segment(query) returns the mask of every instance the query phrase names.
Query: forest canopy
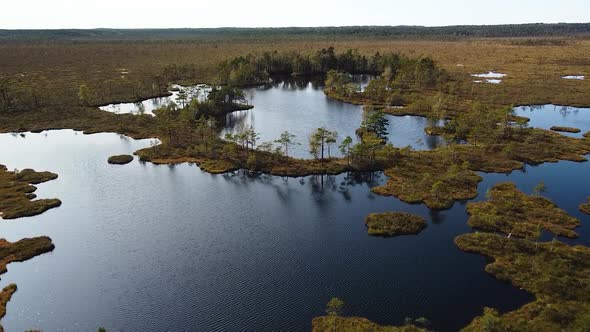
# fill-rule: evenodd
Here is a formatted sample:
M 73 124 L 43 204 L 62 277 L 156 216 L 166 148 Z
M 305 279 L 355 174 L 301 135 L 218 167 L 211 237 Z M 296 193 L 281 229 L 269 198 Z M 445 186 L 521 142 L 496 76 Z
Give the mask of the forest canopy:
M 334 27 L 297 27 L 275 28 L 209 28 L 187 29 L 73 29 L 47 30 L 0 30 L 0 41 L 37 40 L 62 40 L 66 41 L 101 40 L 174 40 L 236 38 L 263 39 L 267 38 L 316 39 L 349 38 L 355 37 L 408 39 L 425 38 L 446 38 L 450 39 L 465 38 L 479 38 L 494 37 L 498 38 L 515 37 L 529 37 L 586 36 L 590 35 L 590 23 L 561 23 L 553 24 L 533 23 L 531 24 L 497 25 L 464 25 L 437 27 L 413 26 L 356 26 Z

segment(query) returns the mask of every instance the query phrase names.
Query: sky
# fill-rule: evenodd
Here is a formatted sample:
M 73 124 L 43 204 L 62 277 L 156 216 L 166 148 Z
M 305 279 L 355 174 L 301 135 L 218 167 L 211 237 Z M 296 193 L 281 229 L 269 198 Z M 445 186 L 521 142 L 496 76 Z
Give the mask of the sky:
M 178 0 L 172 1 L 154 0 L 3 0 L 0 10 L 0 29 L 113 28 L 190 28 L 213 27 L 268 27 L 378 25 L 415 25 L 436 26 L 473 24 L 480 25 L 524 23 L 590 22 L 590 0 L 381 0 L 332 1 L 320 0 L 296 0 L 292 1 L 270 0 Z

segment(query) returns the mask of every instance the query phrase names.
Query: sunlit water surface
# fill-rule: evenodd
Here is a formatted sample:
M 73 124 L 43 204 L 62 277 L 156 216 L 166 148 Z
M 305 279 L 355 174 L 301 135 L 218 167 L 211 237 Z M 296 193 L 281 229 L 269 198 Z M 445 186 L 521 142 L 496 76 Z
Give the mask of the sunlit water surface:
M 39 216 L 0 222 L 0 234 L 12 241 L 25 237 L 48 235 L 53 239 L 57 249 L 26 262 L 10 264 L 0 286 L 16 282 L 19 288 L 8 305 L 8 315 L 1 321 L 7 331 L 42 329 L 46 331 L 94 331 L 101 325 L 112 331 L 237 331 L 308 330 L 313 317 L 324 314 L 325 303 L 334 295 L 347 302 L 343 315 L 363 316 L 382 324 L 402 324 L 405 317 L 428 317 L 438 331 L 455 331 L 466 324 L 486 306 L 507 310 L 515 309 L 533 298 L 516 288 L 496 280 L 484 272 L 485 258 L 461 252 L 452 242 L 455 236 L 469 232 L 464 202 L 447 211 L 437 212 L 420 205 L 408 205 L 394 198 L 373 195 L 369 188 L 385 181 L 380 174 L 352 177 L 345 175 L 290 179 L 263 175 L 253 176 L 239 172 L 222 175 L 209 175 L 193 165 L 161 166 L 135 161 L 125 166 L 111 165 L 105 161 L 111 155 L 131 152 L 151 144 L 151 140 L 134 140 L 114 134 L 85 135 L 70 130 L 21 135 L 0 134 L 0 161 L 11 169 L 31 168 L 56 172 L 60 178 L 38 186 L 39 197 L 59 197 L 64 204 Z M 489 174 L 479 186 L 478 200 L 484 199 L 486 191 L 497 182 L 514 181 L 522 191 L 529 192 L 542 180 L 548 187 L 547 196 L 582 221 L 579 239 L 567 242 L 590 245 L 589 218 L 578 211 L 576 207 L 590 195 L 589 163 L 560 162 L 533 167 L 509 175 Z M 368 213 L 394 210 L 414 213 L 427 218 L 428 226 L 420 235 L 384 239 L 367 236 L 363 220 Z

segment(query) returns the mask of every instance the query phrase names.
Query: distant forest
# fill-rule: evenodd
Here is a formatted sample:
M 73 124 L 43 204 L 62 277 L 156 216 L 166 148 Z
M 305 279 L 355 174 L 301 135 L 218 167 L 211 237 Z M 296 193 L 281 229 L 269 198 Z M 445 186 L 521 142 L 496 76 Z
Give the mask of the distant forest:
M 498 25 L 464 26 L 426 27 L 422 26 L 360 26 L 338 27 L 307 27 L 275 28 L 216 28 L 184 29 L 87 29 L 41 30 L 0 30 L 0 41 L 39 40 L 62 40 L 66 41 L 105 40 L 175 40 L 237 38 L 252 38 L 256 39 L 275 38 L 288 38 L 297 39 L 312 38 L 316 39 L 377 38 L 410 39 L 427 39 L 494 38 L 525 37 L 550 37 L 571 36 L 586 37 L 590 36 L 590 23 L 571 23 L 543 24 Z

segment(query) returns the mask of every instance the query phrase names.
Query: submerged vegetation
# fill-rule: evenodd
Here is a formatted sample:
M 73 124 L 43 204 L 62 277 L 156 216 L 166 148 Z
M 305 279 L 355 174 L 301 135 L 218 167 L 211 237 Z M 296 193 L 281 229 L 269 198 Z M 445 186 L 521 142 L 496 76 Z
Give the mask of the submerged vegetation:
M 37 188 L 32 184 L 37 184 L 56 179 L 58 175 L 50 172 L 36 172 L 30 169 L 8 171 L 4 165 L 0 165 L 0 217 L 4 219 L 13 219 L 23 217 L 38 215 L 50 209 L 61 205 L 60 199 L 43 199 L 33 200 L 37 197 L 34 193 Z
M 387 212 L 383 213 L 374 213 L 367 216 L 365 220 L 369 235 L 389 237 L 399 235 L 404 235 L 417 234 L 423 230 L 427 225 L 426 220 L 422 217 L 403 212 Z
M 539 238 L 543 229 L 548 231 L 558 236 L 564 236 L 572 238 L 578 237 L 574 229 L 580 225 L 580 221 L 568 215 L 565 211 L 560 209 L 548 199 L 543 197 L 539 193 L 529 196 L 518 190 L 513 183 L 499 183 L 489 190 L 487 196 L 489 201 L 469 203 L 466 210 L 470 216 L 468 224 L 477 229 L 494 232 L 499 232 L 533 240 Z

